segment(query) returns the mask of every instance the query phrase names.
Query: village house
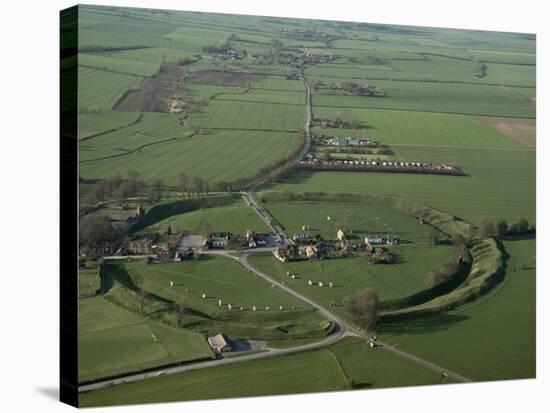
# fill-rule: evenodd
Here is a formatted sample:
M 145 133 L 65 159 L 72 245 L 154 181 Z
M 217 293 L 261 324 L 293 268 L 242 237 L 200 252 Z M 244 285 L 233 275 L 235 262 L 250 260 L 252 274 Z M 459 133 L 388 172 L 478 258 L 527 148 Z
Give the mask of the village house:
M 308 258 L 313 259 L 317 258 L 317 247 L 309 245 L 304 249 L 305 253 Z
M 344 232 L 340 229 L 337 232 L 337 239 L 340 241 L 344 241 L 346 238 L 346 236 Z
M 222 333 L 207 338 L 209 344 L 214 351 L 219 354 L 223 352 L 227 352 L 232 350 L 232 345 L 231 347 L 230 341 L 227 336 Z
M 211 233 L 208 237 L 208 242 L 207 242 L 210 248 L 219 248 L 221 249 L 226 248 L 227 245 L 230 237 L 230 233 Z
M 369 235 L 365 237 L 365 243 L 366 245 L 371 247 L 374 245 L 392 245 L 399 244 L 401 240 L 397 237 L 393 235 Z
M 153 240 L 147 237 L 135 236 L 137 237 L 130 238 L 127 242 L 125 248 L 126 254 L 131 255 L 148 255 L 153 253 Z
M 306 232 L 302 232 L 300 233 L 294 233 L 292 239 L 294 241 L 302 242 L 306 242 L 309 238 L 309 234 Z

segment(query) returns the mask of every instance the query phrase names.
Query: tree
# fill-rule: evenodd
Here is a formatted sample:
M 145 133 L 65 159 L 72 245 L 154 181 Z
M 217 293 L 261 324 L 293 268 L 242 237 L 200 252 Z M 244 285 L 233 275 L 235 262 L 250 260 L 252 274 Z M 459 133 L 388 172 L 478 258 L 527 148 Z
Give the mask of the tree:
M 518 229 L 518 233 L 523 234 L 528 233 L 529 231 L 529 226 L 528 221 L 524 218 L 522 218 L 518 220 L 517 225 Z
M 123 206 L 128 200 L 130 193 L 128 185 L 126 183 L 122 183 L 118 188 L 116 197 L 117 197 L 120 202 L 120 206 Z
M 481 238 L 485 238 L 496 235 L 496 229 L 494 223 L 484 218 L 480 220 L 480 221 L 477 228 L 477 235 Z
M 180 185 L 181 191 L 185 194 L 189 193 L 190 191 L 190 179 L 188 175 L 184 173 L 181 173 L 180 176 Z
M 378 295 L 375 289 L 371 288 L 359 289 L 349 297 L 346 302 L 346 311 L 353 317 L 355 322 L 362 328 L 368 331 L 369 330 L 375 328 L 376 325 L 379 318 L 379 307 L 380 303 Z
M 153 187 L 152 187 L 155 200 L 158 202 L 161 200 L 162 196 L 163 180 L 160 178 L 156 179 L 155 179 L 153 183 Z
M 506 220 L 500 220 L 496 225 L 496 229 L 497 233 L 499 236 L 503 236 L 507 234 L 508 232 L 508 224 Z
M 177 319 L 177 327 L 180 328 L 182 327 L 182 323 L 183 317 L 185 310 L 183 303 L 176 303 L 178 302 L 174 303 L 174 308 L 176 313 Z
M 444 275 L 440 272 L 436 271 L 431 271 L 426 274 L 425 280 L 425 284 L 427 288 L 434 288 L 440 285 L 446 281 L 446 279 Z
M 145 291 L 141 289 L 138 292 L 139 297 L 138 300 L 140 315 L 141 316 L 143 316 L 145 306 L 147 295 L 146 291 Z

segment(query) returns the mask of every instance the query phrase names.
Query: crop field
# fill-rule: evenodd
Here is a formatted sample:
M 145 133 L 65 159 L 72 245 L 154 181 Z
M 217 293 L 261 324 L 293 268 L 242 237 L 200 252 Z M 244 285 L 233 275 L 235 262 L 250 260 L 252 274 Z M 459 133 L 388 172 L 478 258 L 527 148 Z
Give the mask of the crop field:
M 280 90 L 300 92 L 305 92 L 305 87 L 302 81 L 296 80 L 288 80 L 282 77 L 274 76 L 269 76 L 262 80 L 252 83 L 250 87 L 256 88 L 267 89 Z
M 188 51 L 163 47 L 145 47 L 147 48 L 131 49 L 127 49 L 97 52 L 104 56 L 120 59 L 125 59 L 132 62 L 138 61 L 140 62 L 148 62 L 158 64 L 163 62 L 169 64 L 175 64 L 182 59 L 193 59 L 195 53 Z
M 254 210 L 246 204 L 243 200 L 238 200 L 234 205 L 224 206 L 202 209 L 169 217 L 145 229 L 145 231 L 154 230 L 163 234 L 169 226 L 173 232 L 178 233 L 185 231 L 192 233 L 215 232 L 229 232 L 244 235 L 249 228 L 257 232 L 266 232 L 270 231 L 266 224 L 262 221 Z
M 110 72 L 82 67 L 79 70 L 78 86 L 79 96 L 79 109 L 81 112 L 102 110 L 110 110 L 128 89 L 137 88 L 142 78 L 131 75 Z
M 239 94 L 221 94 L 217 96 L 217 100 L 229 100 L 253 102 L 276 103 L 288 105 L 300 105 L 302 108 L 305 104 L 305 92 L 284 91 L 261 89 L 251 89 L 246 92 Z
M 504 241 L 506 251 L 511 255 L 503 283 L 487 296 L 453 311 L 414 322 L 407 322 L 407 325 L 389 325 L 382 334 L 384 340 L 421 357 L 428 357 L 435 362 L 460 373 L 474 380 L 490 380 L 535 377 L 535 371 L 535 244 L 535 240 Z
M 181 172 L 200 177 L 211 182 L 230 181 L 234 179 L 253 175 L 262 167 L 270 164 L 292 152 L 298 146 L 298 137 L 293 133 L 235 130 L 233 131 L 213 131 L 150 146 L 123 156 L 90 162 L 81 162 L 80 169 L 81 176 L 93 179 L 110 177 L 118 173 L 124 175 L 129 170 L 135 170 L 149 182 L 158 178 L 163 179 L 165 184 L 174 186 L 179 185 Z M 93 143 L 95 137 L 88 142 Z M 108 134 L 101 137 L 107 138 Z
M 531 118 L 535 117 L 535 106 L 511 89 L 497 86 L 446 83 L 438 82 L 376 81 L 371 83 L 384 90 L 387 96 L 377 97 L 342 95 L 326 92 L 313 95 L 313 107 L 325 106 L 332 107 L 353 107 L 398 109 L 409 110 L 496 116 L 523 117 Z
M 79 381 L 87 381 L 102 377 L 140 370 L 164 364 L 187 360 L 210 358 L 212 354 L 204 337 L 199 334 L 186 330 L 173 328 L 141 317 L 115 305 L 101 297 L 79 299 Z M 158 340 L 152 339 L 153 334 Z
M 302 226 L 306 225 L 310 227 L 309 233 L 312 237 L 319 233 L 324 239 L 336 239 L 336 233 L 340 228 L 346 233 L 347 240 L 355 241 L 362 241 L 366 235 L 385 234 L 392 234 L 399 235 L 402 241 L 428 243 L 434 230 L 427 226 L 421 225 L 418 220 L 395 210 L 389 209 L 385 206 L 375 204 L 334 202 L 269 202 L 265 204 L 274 218 L 280 223 L 289 235 L 303 232 Z
M 298 108 L 293 105 L 245 102 L 238 102 L 214 100 L 207 105 L 192 113 L 188 121 L 194 126 L 198 128 L 225 129 L 244 129 L 265 130 L 288 131 L 298 131 L 304 127 L 305 119 L 305 108 Z
M 339 117 L 347 121 L 359 121 L 365 129 L 354 130 L 344 129 L 330 129 L 314 128 L 315 132 L 331 135 L 360 136 L 367 136 L 388 145 L 397 144 L 493 148 L 516 148 L 525 149 L 526 147 L 517 141 L 506 136 L 495 129 L 469 116 L 464 115 L 388 110 L 316 107 L 314 111 L 314 117 L 324 119 L 334 119 Z
M 80 53 L 78 56 L 78 62 L 80 66 L 106 71 L 139 76 L 142 77 L 150 76 L 158 72 L 160 66 L 160 62 L 156 63 L 145 61 L 140 61 L 132 60 L 110 56 L 104 56 L 97 54 L 90 54 Z
M 477 223 L 481 218 L 506 219 L 511 222 L 523 217 L 531 221 L 535 220 L 535 152 L 530 150 L 513 150 L 475 149 L 401 146 L 393 145 L 396 154 L 404 159 L 415 159 L 421 162 L 449 162 L 458 165 L 468 174 L 463 177 L 439 176 L 421 176 L 402 174 L 375 174 L 348 172 L 323 172 L 307 173 L 303 172 L 291 175 L 269 189 L 284 191 L 341 192 L 372 193 L 415 200 L 431 207 L 451 213 L 473 223 Z
M 284 263 L 275 260 L 271 254 L 256 254 L 249 257 L 249 262 L 256 268 L 280 281 L 284 281 L 286 285 L 315 300 L 326 308 L 330 308 L 330 302 L 335 301 L 336 307 L 331 310 L 343 317 L 349 317 L 343 305 L 343 300 L 358 289 L 369 287 L 376 289 L 382 302 L 408 296 L 425 289 L 424 281 L 427 273 L 437 269 L 456 256 L 455 247 L 449 246 L 413 245 L 392 246 L 390 251 L 397 256 L 396 264 L 383 265 L 371 264 L 361 257 L 312 261 L 307 260 Z M 297 276 L 294 280 L 288 275 L 287 271 Z M 313 286 L 308 285 L 309 280 L 313 282 Z M 318 286 L 319 281 L 323 283 L 323 287 Z M 331 281 L 335 287 L 328 287 Z

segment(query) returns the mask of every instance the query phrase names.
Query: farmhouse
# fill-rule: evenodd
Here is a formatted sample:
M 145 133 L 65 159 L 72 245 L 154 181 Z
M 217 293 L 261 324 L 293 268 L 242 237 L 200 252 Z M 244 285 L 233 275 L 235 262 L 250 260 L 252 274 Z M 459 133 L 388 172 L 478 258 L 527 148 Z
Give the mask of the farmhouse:
M 304 242 L 308 240 L 309 238 L 309 234 L 306 232 L 302 232 L 300 233 L 294 233 L 292 239 L 293 241 Z
M 308 258 L 312 259 L 317 258 L 317 248 L 314 246 L 312 246 L 308 245 L 305 249 L 305 253 Z
M 369 146 L 373 147 L 377 145 L 373 140 L 353 137 L 337 137 L 339 136 L 331 138 L 327 141 L 328 145 L 339 146 Z
M 391 245 L 400 244 L 400 238 L 394 235 L 369 235 L 365 237 L 365 243 L 367 246 L 380 245 Z
M 227 352 L 232 350 L 232 348 L 230 344 L 230 339 L 222 333 L 220 333 L 214 336 L 208 337 L 208 342 L 212 349 L 217 353 Z

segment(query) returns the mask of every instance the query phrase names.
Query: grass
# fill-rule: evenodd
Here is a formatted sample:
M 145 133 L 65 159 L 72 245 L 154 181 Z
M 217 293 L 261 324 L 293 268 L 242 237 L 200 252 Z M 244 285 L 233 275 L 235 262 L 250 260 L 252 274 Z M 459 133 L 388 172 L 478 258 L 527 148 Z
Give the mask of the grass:
M 520 95 L 512 88 L 500 86 L 430 82 L 404 81 L 375 80 L 366 82 L 385 90 L 386 97 L 346 96 L 327 91 L 313 95 L 313 104 L 316 108 L 320 106 L 333 107 L 395 109 L 420 111 L 467 114 L 535 118 L 535 106 Z M 318 78 L 326 83 L 328 78 Z M 345 79 L 332 79 L 336 81 Z
M 335 172 L 297 173 L 270 187 L 270 189 L 295 192 L 300 191 L 353 192 L 367 194 L 378 194 L 417 201 L 430 207 L 442 210 L 474 223 L 485 217 L 494 220 L 505 219 L 511 222 L 523 217 L 532 222 L 535 218 L 535 151 L 476 149 L 400 146 L 391 146 L 402 159 L 424 162 L 448 162 L 456 164 L 466 172 L 467 176 L 463 177 L 371 173 Z
M 305 99 L 306 95 L 305 92 L 299 91 L 284 91 L 264 89 L 249 89 L 246 93 L 238 94 L 222 94 L 217 97 L 218 100 L 226 100 L 239 101 L 254 102 L 277 103 L 287 105 L 300 105 L 305 106 Z
M 79 381 L 86 381 L 108 376 L 133 372 L 165 364 L 206 358 L 210 358 L 212 354 L 204 337 L 189 330 L 175 329 L 133 314 L 113 304 L 101 297 L 79 299 L 79 333 L 78 337 L 79 355 Z M 158 340 L 152 339 L 153 334 Z
M 343 390 L 344 378 L 340 368 L 333 355 L 327 351 L 318 351 L 277 358 L 273 358 L 234 364 L 151 379 L 80 394 L 79 399 L 82 406 L 95 406 L 159 402 L 268 395 Z
M 477 381 L 525 378 L 534 377 L 536 372 L 535 325 L 535 240 L 504 241 L 505 248 L 510 256 L 504 281 L 488 295 L 456 310 L 413 322 L 409 320 L 406 324 L 388 327 L 380 336 L 391 344 L 398 344 L 399 348 L 430 360 Z
M 98 275 L 98 271 L 95 267 L 91 269 L 82 269 L 78 271 L 79 297 L 88 296 L 94 295 L 100 288 L 100 280 Z
M 130 75 L 103 71 L 84 67 L 80 67 L 78 81 L 78 103 L 80 112 L 93 111 L 110 110 L 128 89 L 137 88 L 141 80 L 141 77 Z
M 418 220 L 381 204 L 362 202 L 353 203 L 341 202 L 321 202 L 317 201 L 301 202 L 291 202 L 269 202 L 265 204 L 273 216 L 283 227 L 288 234 L 301 233 L 303 225 L 310 226 L 309 232 L 312 237 L 319 233 L 324 239 L 336 239 L 336 232 L 340 229 L 344 230 L 349 240 L 363 243 L 365 235 L 386 234 L 397 234 L 403 241 L 428 243 L 434 230 L 426 225 L 420 225 Z
M 442 265 L 455 257 L 455 249 L 449 246 L 403 245 L 391 247 L 391 251 L 397 255 L 398 259 L 396 264 L 387 265 L 377 264 L 370 264 L 361 257 L 344 258 L 313 261 L 296 261 L 283 264 L 278 261 L 270 254 L 254 254 L 248 260 L 254 267 L 280 281 L 284 281 L 288 286 L 309 297 L 329 309 L 330 302 L 335 301 L 336 307 L 331 309 L 341 316 L 347 317 L 342 301 L 357 290 L 362 288 L 371 287 L 376 289 L 382 302 L 408 296 L 425 289 L 424 280 L 426 275 L 429 271 L 436 270 Z M 297 276 L 294 280 L 288 275 L 287 271 Z M 324 283 L 323 287 L 318 286 L 319 281 Z M 309 280 L 313 282 L 313 286 L 308 285 Z M 328 287 L 331 281 L 335 287 Z
M 252 88 L 261 88 L 279 90 L 284 90 L 300 92 L 305 92 L 305 87 L 303 82 L 299 80 L 288 80 L 282 77 L 274 76 L 267 76 L 266 78 L 260 81 L 254 82 L 251 85 Z
M 150 76 L 158 72 L 160 64 L 146 61 L 122 59 L 117 57 L 109 56 L 105 56 L 97 54 L 92 54 L 80 53 L 78 56 L 78 61 L 79 65 L 105 71 L 134 75 L 143 77 Z
M 223 332 L 233 338 L 250 338 L 264 340 L 291 340 L 295 338 L 324 337 L 327 333 L 330 325 L 309 306 L 287 294 L 277 289 L 246 271 L 232 259 L 219 256 L 205 256 L 198 260 L 187 260 L 180 263 L 168 263 L 148 265 L 143 261 L 124 263 L 111 263 L 108 268 L 108 275 L 111 288 L 106 296 L 108 300 L 137 314 L 174 326 L 178 325 L 177 316 L 173 308 L 173 303 L 183 303 L 185 311 L 178 326 L 204 334 L 212 335 Z M 138 291 L 147 291 L 147 298 L 143 311 L 140 310 Z M 257 306 L 257 311 L 253 311 L 253 306 Z M 283 306 L 282 312 L 278 306 Z M 232 304 L 231 310 L 227 305 Z
M 186 231 L 191 233 L 216 232 L 229 232 L 244 235 L 247 229 L 252 229 L 258 232 L 270 232 L 269 228 L 259 217 L 253 209 L 246 205 L 245 201 L 241 200 L 232 205 L 201 209 L 194 211 L 172 216 L 163 220 L 152 226 L 145 229 L 145 231 L 154 229 L 156 232 L 164 233 L 168 226 L 176 233 Z
M 146 147 L 138 151 L 115 158 L 88 162 L 79 164 L 81 177 L 95 179 L 110 177 L 117 173 L 123 175 L 129 170 L 136 170 L 148 183 L 158 178 L 163 179 L 165 185 L 175 186 L 180 184 L 179 176 L 183 173 L 193 176 L 198 176 L 209 182 L 229 181 L 254 175 L 264 166 L 271 164 L 293 152 L 300 142 L 295 133 L 278 132 L 274 131 L 220 130 L 200 133 L 196 135 Z M 126 142 L 138 139 L 141 144 L 151 139 L 161 139 L 163 135 L 141 135 L 137 137 L 126 137 Z M 105 153 L 106 147 L 99 147 L 90 157 Z M 171 136 L 175 137 L 177 133 L 184 135 L 186 130 L 182 127 L 180 133 L 175 130 Z M 163 123 L 156 125 L 161 128 L 167 127 Z M 124 149 L 136 148 L 137 143 Z M 108 139 L 108 134 L 101 138 Z M 162 114 L 167 117 L 174 115 Z M 112 154 L 121 153 L 111 151 Z M 95 138 L 89 142 L 94 143 Z M 114 149 L 115 142 L 112 143 Z
M 387 145 L 398 144 L 446 146 L 492 148 L 513 148 L 526 149 L 524 145 L 471 117 L 464 115 L 373 109 L 355 108 L 339 108 L 318 107 L 314 108 L 314 117 L 324 119 L 334 119 L 338 117 L 348 121 L 358 121 L 366 128 L 357 130 L 313 128 L 315 132 L 329 135 L 362 136 L 368 136 Z
M 129 124 L 136 121 L 139 115 L 138 113 L 126 112 L 101 112 L 97 113 L 84 113 L 79 116 L 79 139 L 85 138 L 96 134 L 127 126 Z
M 297 131 L 303 128 L 305 121 L 305 107 L 299 108 L 293 105 L 287 105 L 264 103 L 240 102 L 213 100 L 212 102 L 193 113 L 189 118 L 189 122 L 196 127 L 200 128 L 225 129 L 251 129 L 281 131 Z

